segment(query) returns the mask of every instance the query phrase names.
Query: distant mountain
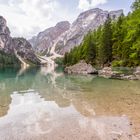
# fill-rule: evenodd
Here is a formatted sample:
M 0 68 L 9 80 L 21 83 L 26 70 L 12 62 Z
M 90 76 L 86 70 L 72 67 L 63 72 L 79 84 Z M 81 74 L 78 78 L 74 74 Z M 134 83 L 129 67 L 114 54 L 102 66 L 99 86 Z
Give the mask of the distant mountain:
M 1 54 L 4 60 L 5 58 L 4 62 L 7 61 L 8 61 L 6 57 L 9 56 L 7 57 L 14 56 L 16 58 L 18 56 L 20 57 L 16 59 L 19 59 L 20 58 L 27 63 L 40 65 L 38 64 L 40 64 L 40 60 L 36 57 L 35 53 L 31 45 L 26 39 L 22 38 L 12 38 L 10 35 L 10 31 L 8 27 L 7 26 L 6 20 L 1 16 L 0 17 L 0 56 Z M 2 61 L 2 59 L 0 63 L 4 63 Z M 10 63 L 12 60 L 9 61 L 9 62 Z M 4 54 L 5 56 L 2 55 Z M 14 63 L 13 61 L 12 63 Z
M 42 52 L 40 53 L 48 54 L 51 48 L 55 46 L 55 51 L 60 54 L 64 54 L 64 53 L 69 51 L 74 47 L 80 44 L 85 36 L 91 29 L 92 31 L 98 28 L 99 26 L 104 24 L 109 14 L 113 20 L 114 20 L 118 18 L 123 12 L 123 10 L 114 11 L 108 12 L 109 11 L 104 11 L 98 8 L 95 9 L 92 9 L 84 12 L 79 15 L 78 17 L 71 25 L 67 22 L 61 22 L 56 25 L 56 26 L 45 30 L 45 31 L 38 34 L 37 37 L 34 37 L 30 40 L 29 40 L 37 52 Z
M 70 23 L 67 21 L 64 21 L 57 23 L 56 26 L 49 28 L 42 32 L 41 32 L 36 36 L 35 36 L 31 39 L 29 41 L 37 52 L 40 53 L 46 54 L 49 53 L 49 52 L 51 48 L 55 42 L 59 37 L 60 36 L 68 30 L 69 30 L 70 26 Z

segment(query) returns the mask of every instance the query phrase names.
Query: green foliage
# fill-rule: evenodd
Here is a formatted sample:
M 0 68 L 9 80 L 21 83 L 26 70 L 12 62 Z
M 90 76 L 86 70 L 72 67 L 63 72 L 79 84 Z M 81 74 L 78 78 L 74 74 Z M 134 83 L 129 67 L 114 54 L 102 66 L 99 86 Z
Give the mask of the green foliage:
M 0 51 L 0 66 L 20 66 L 20 62 L 19 61 L 15 56 L 15 55 L 4 53 L 6 52 Z
M 140 65 L 140 0 L 135 0 L 135 1 L 132 5 L 133 12 L 128 14 L 128 16 L 124 16 L 123 14 L 115 21 L 111 21 L 109 15 L 104 25 L 99 27 L 98 29 L 92 32 L 90 32 L 84 37 L 83 42 L 82 44 L 78 46 L 73 49 L 68 53 L 65 54 L 64 60 L 64 64 L 67 65 L 72 65 L 80 61 L 80 60 L 84 60 L 88 63 L 90 63 L 93 65 L 104 66 L 102 65 L 110 64 L 113 66 L 127 66 L 132 67 Z
M 55 63 L 59 65 L 60 66 L 64 65 L 63 64 L 63 58 L 56 58 L 55 61 Z
M 103 65 L 107 63 L 110 63 L 112 60 L 112 30 L 111 19 L 108 14 L 108 17 L 103 27 L 102 34 L 101 43 L 101 47 L 100 51 L 102 52 L 100 52 L 101 64 Z
M 135 0 L 135 1 L 132 5 L 132 10 L 136 10 L 140 9 L 140 0 Z
M 68 53 L 65 54 L 63 61 L 64 61 L 64 65 L 71 65 L 75 64 L 81 60 L 84 60 L 88 62 L 88 63 L 95 64 L 96 52 L 96 45 L 93 39 L 93 35 L 92 32 L 88 32 L 90 33 L 88 35 L 84 37 L 84 40 L 83 44 L 80 45 L 74 48 Z

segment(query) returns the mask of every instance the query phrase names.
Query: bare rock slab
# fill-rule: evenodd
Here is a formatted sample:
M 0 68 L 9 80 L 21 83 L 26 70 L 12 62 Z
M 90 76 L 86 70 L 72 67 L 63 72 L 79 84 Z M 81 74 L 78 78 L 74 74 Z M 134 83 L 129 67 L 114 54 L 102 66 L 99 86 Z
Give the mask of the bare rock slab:
M 98 74 L 98 71 L 94 68 L 93 68 L 91 64 L 88 64 L 84 61 L 80 61 L 79 63 L 72 66 L 66 67 L 64 71 L 69 74 Z

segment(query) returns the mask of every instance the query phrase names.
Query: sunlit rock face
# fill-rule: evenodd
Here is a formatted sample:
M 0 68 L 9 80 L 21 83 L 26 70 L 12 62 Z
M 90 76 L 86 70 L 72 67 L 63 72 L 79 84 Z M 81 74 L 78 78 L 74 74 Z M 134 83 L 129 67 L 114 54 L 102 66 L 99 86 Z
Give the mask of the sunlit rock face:
M 38 33 L 40 34 L 36 37 L 33 37 L 30 41 L 36 49 L 37 52 L 44 52 L 44 54 L 45 54 L 49 53 L 48 49 L 47 50 L 45 49 L 54 46 L 55 46 L 55 51 L 60 54 L 64 54 L 64 53 L 69 51 L 74 47 L 80 44 L 82 41 L 84 37 L 90 30 L 92 31 L 96 29 L 101 25 L 103 25 L 109 15 L 114 20 L 118 18 L 123 12 L 123 10 L 113 11 L 110 12 L 101 10 L 102 9 L 95 8 L 97 9 L 92 9 L 84 12 L 79 15 L 77 19 L 73 22 L 71 26 L 69 28 L 69 24 L 64 22 L 58 24 L 62 25 L 64 29 L 63 32 L 58 31 L 60 30 L 61 28 L 58 30 L 57 26 L 46 30 L 44 32 Z
M 31 44 L 25 39 L 23 38 L 12 38 L 10 35 L 10 31 L 8 27 L 7 28 L 7 23 L 5 19 L 3 18 L 5 17 L 0 16 L 0 50 L 8 54 L 12 54 L 13 55 L 16 49 L 17 52 L 24 60 L 29 61 L 35 64 L 40 64 L 40 62 L 36 56 L 35 55 L 34 49 L 33 51 Z
M 12 43 L 14 47 L 14 48 L 17 52 L 20 57 L 24 59 L 22 60 L 25 60 L 28 64 L 28 62 L 36 65 L 40 65 L 40 60 L 36 57 L 35 52 L 32 47 L 31 45 L 26 39 L 22 38 L 13 38 L 12 40 L 13 42 Z
M 10 36 L 10 31 L 8 27 L 7 26 L 6 20 L 1 16 L 0 17 L 0 50 L 4 50 L 6 52 L 12 51 L 12 45 L 11 47 L 12 42 L 12 38 Z
M 34 48 L 38 53 L 42 53 L 45 54 L 49 53 L 51 48 L 56 41 L 60 36 L 61 35 L 68 30 L 69 30 L 70 26 L 70 23 L 67 21 L 64 21 L 57 23 L 56 26 L 49 28 L 44 31 L 40 32 L 37 36 L 35 36 L 31 39 L 29 40 L 31 44 L 32 44 Z
M 104 11 L 100 9 L 96 8 L 97 9 L 92 9 L 84 12 L 80 14 L 76 20 L 73 23 L 69 31 L 62 37 L 64 39 L 60 41 L 56 44 L 56 51 L 60 53 L 60 54 L 64 54 L 64 53 L 69 51 L 74 47 L 81 44 L 82 41 L 85 35 L 90 31 L 92 31 L 98 28 L 99 26 L 104 24 L 109 14 L 113 20 L 114 20 L 118 18 L 123 12 L 122 10 L 109 12 L 108 11 Z M 61 49 L 60 47 L 61 45 Z

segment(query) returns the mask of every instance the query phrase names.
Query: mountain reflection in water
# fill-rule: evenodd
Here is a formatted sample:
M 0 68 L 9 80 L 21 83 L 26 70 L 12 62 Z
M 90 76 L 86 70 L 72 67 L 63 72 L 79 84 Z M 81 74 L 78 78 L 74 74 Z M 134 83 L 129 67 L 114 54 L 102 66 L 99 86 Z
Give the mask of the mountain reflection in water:
M 73 138 L 84 139 L 85 139 L 86 136 L 88 139 L 93 137 L 102 139 L 106 138 L 108 140 L 112 138 L 112 135 L 116 135 L 116 137 L 119 135 L 123 135 L 124 138 L 127 139 L 127 135 L 130 134 L 129 121 L 126 117 L 104 117 L 106 116 L 97 117 L 94 112 L 91 113 L 89 117 L 85 117 L 78 112 L 72 104 L 70 106 L 63 108 L 59 107 L 54 101 L 45 101 L 38 93 L 34 92 L 27 92 L 28 93 L 22 94 L 15 93 L 11 95 L 12 100 L 8 111 L 7 115 L 1 118 L 0 121 L 0 137 L 4 139 L 4 140 L 8 138 L 20 139 L 24 138 L 25 139 L 36 139 L 40 137 L 41 138 L 52 139 L 52 137 L 55 139 L 61 139 L 62 136 L 66 137 L 71 135 Z
M 45 73 L 45 68 L 39 69 L 29 69 L 19 75 L 18 71 L 13 71 L 6 70 L 0 73 L 0 85 L 2 85 L 0 89 L 0 116 L 1 114 L 0 123 L 0 140 L 44 140 L 48 139 L 49 140 L 95 140 L 108 140 L 117 139 L 128 140 L 133 139 L 132 134 L 138 135 L 140 129 L 139 128 L 140 118 L 139 120 L 140 110 L 139 112 L 140 104 L 139 94 L 140 88 L 139 86 L 140 82 L 138 81 L 124 81 L 112 80 L 104 79 L 92 76 L 86 76 L 66 75 L 60 72 L 59 71 L 51 74 Z M 32 89 L 34 90 L 27 90 Z

